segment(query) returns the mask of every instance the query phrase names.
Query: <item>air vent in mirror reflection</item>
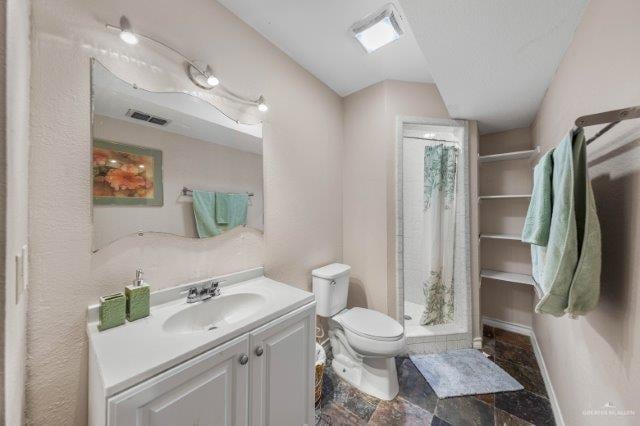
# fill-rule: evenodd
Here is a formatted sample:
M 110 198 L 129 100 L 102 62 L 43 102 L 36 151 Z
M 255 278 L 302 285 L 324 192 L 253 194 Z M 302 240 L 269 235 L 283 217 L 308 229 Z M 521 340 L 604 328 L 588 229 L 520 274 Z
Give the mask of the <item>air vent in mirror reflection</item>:
M 160 126 L 164 126 L 168 124 L 170 120 L 148 114 L 136 110 L 128 109 L 125 115 L 131 118 L 143 121 Z

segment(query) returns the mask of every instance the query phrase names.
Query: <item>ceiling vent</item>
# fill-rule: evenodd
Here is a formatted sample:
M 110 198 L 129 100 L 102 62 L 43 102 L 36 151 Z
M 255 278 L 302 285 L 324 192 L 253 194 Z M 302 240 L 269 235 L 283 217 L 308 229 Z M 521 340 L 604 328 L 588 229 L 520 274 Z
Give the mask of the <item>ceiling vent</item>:
M 135 119 L 147 122 L 156 125 L 162 126 L 166 126 L 170 121 L 170 120 L 155 116 L 135 110 L 130 109 L 126 111 L 126 116 Z
M 352 33 L 367 53 L 371 53 L 384 46 L 400 38 L 404 32 L 400 25 L 400 16 L 393 4 L 389 3 L 381 9 L 371 14 L 354 24 L 351 28 Z

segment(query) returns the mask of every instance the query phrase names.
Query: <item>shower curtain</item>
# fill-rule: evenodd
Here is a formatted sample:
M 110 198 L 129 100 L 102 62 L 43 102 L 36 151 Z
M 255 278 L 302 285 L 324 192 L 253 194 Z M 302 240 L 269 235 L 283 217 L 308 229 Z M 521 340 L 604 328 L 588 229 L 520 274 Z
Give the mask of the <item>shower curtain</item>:
M 424 236 L 427 275 L 423 284 L 423 289 L 426 300 L 425 308 L 420 320 L 421 325 L 435 325 L 448 323 L 453 320 L 454 312 L 454 299 L 453 276 L 455 229 L 456 192 L 456 174 L 458 151 L 457 147 L 440 145 L 425 146 L 424 155 L 424 208 L 423 212 Z

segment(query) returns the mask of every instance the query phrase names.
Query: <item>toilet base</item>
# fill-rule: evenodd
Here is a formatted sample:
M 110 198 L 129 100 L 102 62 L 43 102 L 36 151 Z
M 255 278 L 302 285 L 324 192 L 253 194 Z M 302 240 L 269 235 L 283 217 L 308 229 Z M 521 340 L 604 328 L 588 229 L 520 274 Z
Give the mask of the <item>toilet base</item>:
M 395 398 L 399 390 L 395 359 L 394 357 L 386 358 L 364 357 L 357 354 L 353 353 L 351 348 L 346 348 L 340 339 L 335 335 L 336 330 L 329 333 L 332 346 L 333 358 L 331 366 L 336 374 L 341 378 L 362 392 L 383 400 L 391 400 Z

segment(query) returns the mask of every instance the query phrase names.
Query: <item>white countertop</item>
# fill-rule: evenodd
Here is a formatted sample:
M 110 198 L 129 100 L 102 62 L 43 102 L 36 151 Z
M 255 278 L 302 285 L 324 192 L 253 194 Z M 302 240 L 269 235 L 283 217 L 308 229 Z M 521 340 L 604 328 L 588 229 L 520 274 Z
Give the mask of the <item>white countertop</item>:
M 287 313 L 314 301 L 313 294 L 262 276 L 222 287 L 222 296 L 248 292 L 262 295 L 267 300 L 254 314 L 233 324 L 213 330 L 184 333 L 167 332 L 163 328 L 164 321 L 174 314 L 192 305 L 186 303 L 186 297 L 181 295 L 176 299 L 177 291 L 171 290 L 174 300 L 166 301 L 167 295 L 161 297 L 155 296 L 155 301 L 162 300 L 164 303 L 153 306 L 149 317 L 101 332 L 97 328 L 95 306 L 90 308 L 87 330 L 91 348 L 104 386 L 105 396 L 111 396 L 176 365 L 243 334 Z

